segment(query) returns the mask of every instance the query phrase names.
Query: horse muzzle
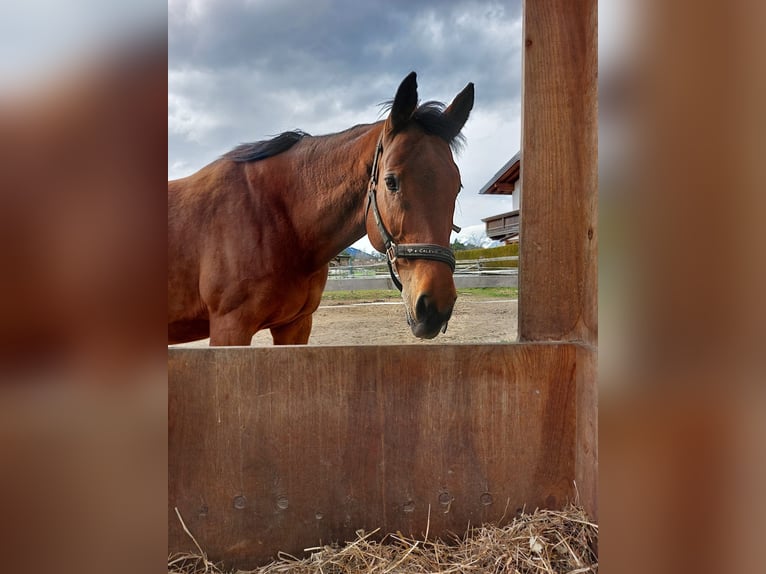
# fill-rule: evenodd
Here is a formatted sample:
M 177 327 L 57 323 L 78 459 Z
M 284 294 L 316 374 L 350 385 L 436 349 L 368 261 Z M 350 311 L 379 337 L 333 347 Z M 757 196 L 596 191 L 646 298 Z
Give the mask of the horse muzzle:
M 407 315 L 408 322 L 414 336 L 423 339 L 433 339 L 441 332 L 446 332 L 447 326 L 453 310 L 454 303 L 444 310 L 439 310 L 431 297 L 424 294 L 418 298 L 413 315 L 409 313 Z

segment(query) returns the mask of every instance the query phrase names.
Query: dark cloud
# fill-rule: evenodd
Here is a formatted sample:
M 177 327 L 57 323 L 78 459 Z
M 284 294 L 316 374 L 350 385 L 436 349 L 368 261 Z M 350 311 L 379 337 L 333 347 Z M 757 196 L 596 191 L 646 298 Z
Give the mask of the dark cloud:
M 239 70 L 261 81 L 257 87 L 262 90 L 287 86 L 314 92 L 342 85 L 358 89 L 349 95 L 348 106 L 369 106 L 369 97 L 381 96 L 365 92 L 364 86 L 377 86 L 376 78 L 401 78 L 412 69 L 420 72 L 435 92 L 454 91 L 460 82 L 473 81 L 484 86 L 483 99 L 489 101 L 518 92 L 518 75 L 510 71 L 520 65 L 519 43 L 512 35 L 520 20 L 520 2 L 381 2 L 288 0 L 281 2 L 239 2 L 225 1 L 171 2 L 169 13 L 169 60 L 171 69 Z
M 432 66 L 458 57 L 462 60 L 481 59 L 488 52 L 502 51 L 513 42 L 498 42 L 491 32 L 520 20 L 520 2 L 381 2 L 288 0 L 281 2 L 171 2 L 169 12 L 169 56 L 174 65 L 206 66 L 216 68 L 235 66 L 253 67 L 288 74 L 317 75 L 316 64 L 345 76 L 350 71 L 377 73 L 382 65 L 401 64 L 400 57 L 405 56 L 415 63 Z
M 375 105 L 393 97 L 400 80 L 413 69 L 418 73 L 421 100 L 449 100 L 471 80 L 476 86 L 475 114 L 507 118 L 509 110 L 519 109 L 521 67 L 521 1 L 429 1 L 287 0 L 283 1 L 171 0 L 169 6 L 169 176 L 188 174 L 240 142 L 261 139 L 288 129 L 301 128 L 313 134 L 339 131 L 355 123 L 375 121 L 380 110 Z M 519 148 L 513 142 L 490 163 L 487 179 Z M 470 181 L 478 189 L 484 182 Z

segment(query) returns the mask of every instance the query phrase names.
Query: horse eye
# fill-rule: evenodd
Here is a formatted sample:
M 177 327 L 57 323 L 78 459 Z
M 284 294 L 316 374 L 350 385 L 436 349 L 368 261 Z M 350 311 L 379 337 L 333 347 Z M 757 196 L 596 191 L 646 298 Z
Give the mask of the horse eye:
M 399 189 L 399 185 L 398 178 L 393 174 L 387 174 L 384 179 L 387 189 L 392 192 L 397 192 Z

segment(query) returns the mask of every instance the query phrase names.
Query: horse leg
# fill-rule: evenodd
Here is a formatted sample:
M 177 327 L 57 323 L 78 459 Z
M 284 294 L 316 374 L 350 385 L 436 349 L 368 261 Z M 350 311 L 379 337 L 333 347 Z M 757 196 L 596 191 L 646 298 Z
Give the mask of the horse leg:
M 210 346 L 250 346 L 254 332 L 249 326 L 244 323 L 238 315 L 233 313 L 221 316 L 211 316 L 210 321 Z
M 312 315 L 308 314 L 295 320 L 290 323 L 272 328 L 270 329 L 273 339 L 274 345 L 307 344 L 308 342 L 312 326 Z

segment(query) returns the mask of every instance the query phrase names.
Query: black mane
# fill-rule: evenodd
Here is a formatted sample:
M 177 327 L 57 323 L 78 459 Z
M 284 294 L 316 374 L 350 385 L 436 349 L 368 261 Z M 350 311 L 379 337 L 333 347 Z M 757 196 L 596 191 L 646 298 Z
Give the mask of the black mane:
M 411 121 L 416 122 L 423 130 L 432 135 L 439 137 L 448 143 L 455 153 L 459 151 L 465 146 L 465 137 L 451 119 L 443 113 L 447 106 L 443 102 L 435 101 L 427 101 L 416 108 L 411 117 Z M 382 109 L 385 113 L 390 110 L 393 104 L 393 100 L 382 103 Z
M 236 147 L 221 157 L 238 163 L 251 162 L 260 160 L 277 155 L 289 149 L 304 137 L 309 136 L 309 134 L 300 130 L 294 130 L 281 133 L 277 136 L 269 140 L 241 144 Z
M 411 116 L 411 120 L 418 124 L 423 130 L 432 135 L 439 137 L 448 143 L 455 152 L 459 151 L 465 145 L 465 137 L 451 119 L 443 113 L 446 107 L 444 103 L 437 101 L 428 101 L 418 106 Z M 302 139 L 311 135 L 301 130 L 294 130 L 281 133 L 272 139 L 248 143 L 242 143 L 221 157 L 239 163 L 252 162 L 268 158 L 279 154 L 289 149 Z M 389 111 L 393 103 L 393 99 L 382 104 L 382 112 Z

